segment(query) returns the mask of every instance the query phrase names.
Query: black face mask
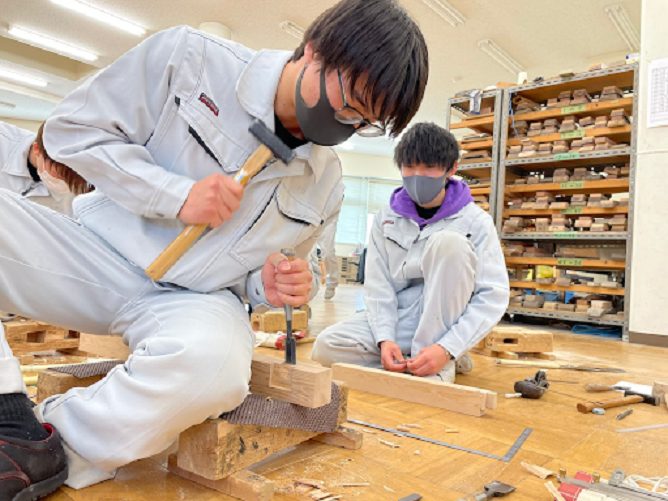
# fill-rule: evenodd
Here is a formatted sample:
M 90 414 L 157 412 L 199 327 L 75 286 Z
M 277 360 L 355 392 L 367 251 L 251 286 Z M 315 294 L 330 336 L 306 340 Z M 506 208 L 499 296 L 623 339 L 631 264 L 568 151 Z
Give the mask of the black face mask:
M 320 89 L 319 101 L 311 109 L 306 105 L 301 94 L 301 85 L 306 65 L 298 78 L 296 89 L 296 116 L 301 130 L 307 140 L 315 144 L 323 146 L 334 146 L 344 142 L 355 133 L 355 126 L 339 123 L 334 116 L 336 111 L 332 107 L 327 96 L 326 87 L 325 71 L 321 68 Z

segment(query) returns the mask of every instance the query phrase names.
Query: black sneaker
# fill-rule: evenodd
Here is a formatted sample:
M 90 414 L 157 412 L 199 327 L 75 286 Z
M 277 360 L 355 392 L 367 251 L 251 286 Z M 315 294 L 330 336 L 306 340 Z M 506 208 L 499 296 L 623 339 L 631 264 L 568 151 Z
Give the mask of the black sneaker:
M 66 457 L 58 432 L 50 424 L 42 424 L 49 435 L 46 439 L 39 441 L 32 441 L 0 436 L 0 501 L 31 501 L 39 499 L 53 492 L 61 486 L 67 478 L 68 472 Z

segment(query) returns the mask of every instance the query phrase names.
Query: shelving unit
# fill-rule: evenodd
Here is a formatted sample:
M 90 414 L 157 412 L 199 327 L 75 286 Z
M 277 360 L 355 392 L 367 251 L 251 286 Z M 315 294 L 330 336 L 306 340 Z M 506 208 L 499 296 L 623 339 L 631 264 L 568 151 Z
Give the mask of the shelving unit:
M 449 99 L 446 117 L 446 128 L 452 131 L 457 130 L 467 130 L 474 134 L 489 134 L 489 137 L 478 140 L 459 141 L 460 152 L 488 151 L 490 160 L 482 162 L 467 162 L 465 158 L 460 159 L 458 174 L 468 182 L 477 204 L 490 213 L 491 217 L 495 217 L 497 203 L 496 198 L 498 192 L 496 182 L 498 167 L 503 98 L 503 90 L 499 89 L 482 93 L 481 98 L 481 110 L 487 109 L 491 112 L 480 115 L 474 115 L 470 113 L 470 97 L 457 97 Z M 454 111 L 462 118 L 457 122 L 452 122 Z M 486 203 L 482 197 L 486 197 Z
M 507 253 L 506 259 L 513 296 L 507 314 L 620 327 L 626 340 L 628 333 L 628 314 L 620 313 L 629 302 L 628 287 L 631 263 L 635 164 L 638 73 L 636 64 L 577 74 L 569 78 L 559 78 L 506 89 L 504 95 L 498 166 L 496 203 L 497 227 Z M 592 300 L 614 305 L 615 311 L 592 315 L 582 309 Z M 524 302 L 535 303 L 537 293 L 549 298 L 552 310 L 541 307 L 523 307 Z M 566 311 L 566 294 L 580 300 L 575 311 Z M 543 283 L 537 283 L 538 271 L 544 272 L 552 267 L 553 278 L 541 277 Z M 596 99 L 607 86 L 605 99 Z M 603 119 L 614 112 L 616 116 Z

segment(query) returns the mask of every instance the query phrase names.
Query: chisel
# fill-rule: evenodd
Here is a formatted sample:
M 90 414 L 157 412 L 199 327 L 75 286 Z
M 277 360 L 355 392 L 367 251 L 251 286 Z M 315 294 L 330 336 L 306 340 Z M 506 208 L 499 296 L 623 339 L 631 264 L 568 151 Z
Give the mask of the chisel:
M 295 365 L 296 363 L 296 340 L 293 335 L 292 328 L 292 319 L 293 307 L 289 305 L 285 304 L 284 309 L 286 321 L 285 359 L 285 363 Z M 291 248 L 284 248 L 280 251 L 290 262 L 295 258 L 295 251 Z

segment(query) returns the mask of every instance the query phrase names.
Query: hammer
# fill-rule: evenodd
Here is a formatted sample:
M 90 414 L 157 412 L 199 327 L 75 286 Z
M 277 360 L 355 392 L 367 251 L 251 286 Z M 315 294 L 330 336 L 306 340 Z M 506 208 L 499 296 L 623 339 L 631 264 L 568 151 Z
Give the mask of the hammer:
M 268 161 L 275 157 L 287 164 L 294 158 L 295 153 L 260 120 L 254 119 L 247 130 L 262 143 L 248 158 L 233 178 L 243 186 L 247 185 L 251 178 L 261 171 Z M 146 270 L 146 274 L 154 281 L 159 281 L 164 275 L 185 253 L 200 237 L 208 227 L 205 223 L 187 226 L 160 254 L 149 266 Z
M 657 405 L 657 399 L 651 396 L 640 394 L 628 390 L 624 392 L 624 397 L 617 398 L 598 402 L 582 402 L 577 404 L 578 411 L 582 413 L 590 413 L 596 407 L 605 409 L 623 406 L 626 405 L 638 403 L 645 403 L 653 405 Z

